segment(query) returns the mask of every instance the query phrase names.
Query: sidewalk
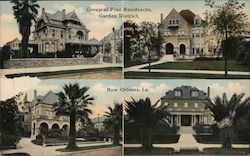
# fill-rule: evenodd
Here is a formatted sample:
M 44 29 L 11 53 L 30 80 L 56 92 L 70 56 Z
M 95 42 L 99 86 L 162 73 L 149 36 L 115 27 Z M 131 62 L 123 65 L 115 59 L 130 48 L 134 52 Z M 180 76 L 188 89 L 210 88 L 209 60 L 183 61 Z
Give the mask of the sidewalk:
M 112 68 L 123 67 L 123 64 L 119 63 L 120 64 L 102 63 L 104 64 L 97 64 L 85 65 L 69 66 L 65 66 L 49 67 L 31 68 L 26 68 L 8 69 L 0 69 L 0 75 L 10 75 L 15 74 L 30 73 L 34 73 L 51 72 L 63 71 L 78 70 L 82 70 L 87 69 L 85 70 L 92 69 L 108 68 Z
M 175 152 L 179 152 L 181 148 L 198 148 L 200 152 L 203 152 L 203 149 L 206 148 L 219 148 L 222 146 L 219 144 L 202 144 L 197 142 L 194 138 L 192 134 L 181 134 L 180 138 L 178 142 L 179 143 L 169 144 L 153 144 L 154 147 L 161 147 L 170 148 L 174 148 Z M 245 144 L 233 144 L 233 147 L 238 148 L 249 148 L 249 145 Z M 141 144 L 124 144 L 124 147 L 141 147 Z
M 67 145 L 57 146 L 49 146 L 45 147 L 31 143 L 31 139 L 29 138 L 22 138 L 20 141 L 20 148 L 17 149 L 5 150 L 0 151 L 0 155 L 2 154 L 19 153 L 17 152 L 27 153 L 31 155 L 32 156 L 43 156 L 47 155 L 51 156 L 67 154 L 77 153 L 84 152 L 82 151 L 68 152 L 64 152 L 56 151 L 56 149 L 65 148 L 66 146 Z M 110 145 L 113 143 L 107 142 L 103 143 L 91 143 L 81 144 L 77 144 L 78 147 L 84 147 L 95 146 L 106 145 Z
M 155 72 L 166 73 L 186 73 L 191 74 L 189 73 L 198 74 L 222 74 L 223 76 L 224 72 L 225 71 L 220 71 L 204 70 L 178 70 L 162 69 L 151 69 L 151 73 Z M 130 67 L 126 68 L 124 68 L 124 72 L 128 72 L 132 71 L 137 72 L 147 72 L 150 70 L 148 69 L 140 69 L 148 66 L 148 62 L 147 64 L 144 64 Z M 250 72 L 233 71 L 228 71 L 228 75 L 249 75 L 250 77 Z M 159 64 L 161 64 L 161 62 L 153 62 L 155 63 L 151 63 L 151 66 Z

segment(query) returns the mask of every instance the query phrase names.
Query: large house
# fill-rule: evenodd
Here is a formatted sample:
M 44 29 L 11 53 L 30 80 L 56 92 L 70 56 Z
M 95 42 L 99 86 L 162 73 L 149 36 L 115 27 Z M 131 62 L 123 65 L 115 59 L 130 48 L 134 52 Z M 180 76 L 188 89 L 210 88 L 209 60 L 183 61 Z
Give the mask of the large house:
M 89 39 L 89 34 L 90 30 L 88 30 L 78 17 L 74 11 L 67 13 L 64 9 L 53 14 L 47 13 L 43 7 L 41 16 L 38 18 L 37 23 L 33 32 L 33 39 L 29 44 L 34 47 L 34 51 L 31 53 L 38 53 L 44 55 L 56 55 L 57 52 L 61 52 L 66 51 L 68 55 L 74 57 L 91 57 L 95 56 L 98 52 L 102 51 L 102 43 L 95 39 Z
M 197 123 L 207 124 L 211 124 L 213 123 L 213 119 L 211 111 L 205 107 L 205 102 L 209 101 L 211 99 L 209 98 L 210 90 L 208 86 L 208 90 L 207 94 L 203 91 L 196 88 L 197 87 L 185 86 L 180 86 L 182 87 L 177 87 L 172 90 L 167 91 L 165 95 L 161 98 L 161 104 L 167 106 L 167 110 L 170 112 L 171 116 L 171 122 L 169 122 L 173 125 L 182 126 L 192 126 L 196 124 Z
M 65 116 L 59 116 L 61 117 L 56 116 L 55 112 L 54 111 L 53 105 L 57 102 L 58 98 L 58 97 L 54 92 L 50 91 L 45 95 L 43 96 L 37 96 L 37 92 L 35 89 L 34 93 L 33 108 L 32 106 L 31 113 L 31 128 L 32 126 L 31 134 L 31 138 L 35 138 L 38 134 L 40 134 L 41 129 L 45 130 L 56 129 L 64 129 L 65 131 L 68 130 L 70 124 L 69 121 L 69 117 Z M 81 122 L 76 122 L 76 130 L 79 130 L 82 126 Z
M 173 55 L 177 59 L 193 59 L 200 56 L 207 55 L 213 55 L 217 50 L 218 45 L 217 44 L 217 40 L 215 36 L 211 35 L 213 33 L 210 33 L 211 29 L 207 26 L 206 21 L 201 18 L 200 15 L 196 14 L 189 10 L 182 10 L 178 12 L 174 9 L 169 13 L 164 20 L 162 13 L 161 15 L 161 19 L 159 27 L 159 33 L 164 40 L 161 51 L 165 54 Z
M 122 48 L 123 36 L 123 27 L 122 25 L 119 29 L 115 30 L 115 28 L 113 28 L 111 33 L 106 36 L 102 39 L 103 45 L 104 61 L 107 62 L 118 63 L 122 62 L 122 58 L 123 54 L 122 52 L 123 46 Z

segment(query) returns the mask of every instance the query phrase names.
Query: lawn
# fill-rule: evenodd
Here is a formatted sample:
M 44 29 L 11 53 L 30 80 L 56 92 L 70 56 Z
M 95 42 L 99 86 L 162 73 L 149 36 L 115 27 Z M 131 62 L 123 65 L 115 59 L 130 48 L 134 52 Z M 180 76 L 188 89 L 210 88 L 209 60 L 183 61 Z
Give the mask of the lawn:
M 93 150 L 103 148 L 104 148 L 118 147 L 118 145 L 109 144 L 107 145 L 101 145 L 91 146 L 83 147 L 79 147 L 75 150 L 72 150 L 74 151 L 80 151 Z M 61 149 L 56 149 L 56 151 L 65 152 L 72 152 L 73 151 L 68 149 L 64 148 L 59 148 Z
M 250 77 L 250 76 L 246 75 L 229 75 L 226 77 L 225 78 L 224 74 L 202 74 L 184 73 L 170 73 L 154 72 L 148 73 L 150 72 L 137 72 L 131 71 L 133 72 L 125 72 L 124 74 L 124 78 L 127 79 L 176 79 L 183 78 L 200 79 L 249 79 Z
M 147 64 L 148 64 L 148 61 L 145 62 L 141 61 L 126 61 L 128 62 L 124 62 L 124 68 L 125 68 L 138 65 Z M 159 59 L 151 59 L 151 63 L 159 61 Z
M 167 69 L 184 70 L 211 70 L 220 71 L 224 71 L 224 61 L 222 60 L 204 61 L 206 60 L 195 60 L 197 61 L 187 62 L 169 62 L 155 65 L 151 66 L 151 69 Z M 234 60 L 229 60 L 228 63 L 228 71 L 250 71 L 250 68 Z M 142 68 L 144 69 L 148 69 L 148 65 L 147 67 Z
M 124 154 L 141 154 L 145 155 L 144 154 L 148 155 L 157 154 L 167 154 L 174 153 L 174 149 L 172 148 L 168 148 L 154 147 L 149 150 L 146 150 L 140 147 L 124 147 Z

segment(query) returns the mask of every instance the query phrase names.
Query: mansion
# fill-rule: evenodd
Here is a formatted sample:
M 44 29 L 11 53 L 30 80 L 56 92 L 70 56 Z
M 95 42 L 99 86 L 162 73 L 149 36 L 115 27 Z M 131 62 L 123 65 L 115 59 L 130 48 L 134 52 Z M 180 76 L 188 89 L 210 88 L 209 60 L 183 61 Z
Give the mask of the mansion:
M 173 55 L 177 59 L 194 59 L 197 57 L 205 55 L 212 55 L 216 53 L 218 45 L 217 44 L 216 37 L 210 35 L 209 29 L 206 22 L 198 15 L 189 10 L 182 10 L 178 12 L 174 9 L 169 13 L 164 20 L 162 13 L 161 15 L 161 19 L 159 27 L 159 33 L 163 39 L 163 43 L 161 51 L 165 54 Z
M 67 13 L 64 9 L 53 14 L 47 13 L 43 7 L 41 16 L 38 18 L 37 23 L 33 32 L 33 39 L 35 40 L 30 41 L 30 45 L 36 45 L 36 52 L 43 55 L 48 54 L 54 55 L 58 52 L 66 51 L 70 55 L 75 55 L 75 57 L 84 56 L 86 57 L 93 56 L 100 51 L 102 47 L 102 43 L 98 40 L 94 39 L 89 40 L 89 34 L 90 30 L 88 30 L 84 24 L 80 20 L 74 11 Z
M 110 33 L 101 40 L 99 42 L 96 38 L 89 39 L 89 34 L 90 30 L 86 28 L 85 24 L 81 21 L 77 15 L 74 10 L 72 12 L 66 13 L 65 9 L 58 11 L 53 14 L 46 12 L 44 7 L 40 16 L 39 16 L 35 25 L 35 28 L 32 32 L 32 40 L 29 40 L 29 57 L 40 58 L 46 57 L 53 58 L 92 58 L 98 55 L 102 57 L 100 62 L 104 61 L 111 63 L 121 63 L 123 55 L 122 52 L 123 26 L 116 30 L 112 28 Z M 10 58 L 22 58 L 21 49 L 21 40 L 15 39 L 5 44 L 10 46 Z
M 169 111 L 171 115 L 171 119 L 170 123 L 173 125 L 182 126 L 193 126 L 197 123 L 207 124 L 211 124 L 213 123 L 213 119 L 211 111 L 205 107 L 205 102 L 209 101 L 210 99 L 210 91 L 209 86 L 207 93 L 204 92 L 200 90 L 195 87 L 187 86 L 180 86 L 182 87 L 177 87 L 172 90 L 167 91 L 165 95 L 161 98 L 161 104 L 167 106 L 167 110 Z
M 62 129 L 66 132 L 68 132 L 70 123 L 69 122 L 69 117 L 65 116 L 61 116 L 59 117 L 55 114 L 53 106 L 55 102 L 59 99 L 58 98 L 55 92 L 50 91 L 46 94 L 42 96 L 41 95 L 37 96 L 37 92 L 35 89 L 34 94 L 33 106 L 31 109 L 31 138 L 35 139 L 37 135 L 40 134 L 41 129 L 45 130 L 46 131 L 52 129 Z M 82 123 L 80 122 L 76 122 L 76 130 L 78 130 L 82 127 Z

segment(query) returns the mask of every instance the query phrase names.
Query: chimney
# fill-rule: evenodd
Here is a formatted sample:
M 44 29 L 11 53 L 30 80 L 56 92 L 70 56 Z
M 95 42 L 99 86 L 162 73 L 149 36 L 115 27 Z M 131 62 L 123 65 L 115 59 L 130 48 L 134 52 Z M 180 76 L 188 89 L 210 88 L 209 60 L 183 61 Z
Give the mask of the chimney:
M 113 33 L 115 30 L 114 26 L 112 29 Z
M 160 20 L 162 24 L 163 18 L 163 13 L 161 13 Z
M 34 90 L 34 101 L 33 99 L 35 105 L 37 102 L 37 90 Z
M 207 90 L 207 95 L 209 99 L 210 97 L 210 87 L 208 87 Z
M 42 13 L 45 13 L 45 8 L 42 8 Z

